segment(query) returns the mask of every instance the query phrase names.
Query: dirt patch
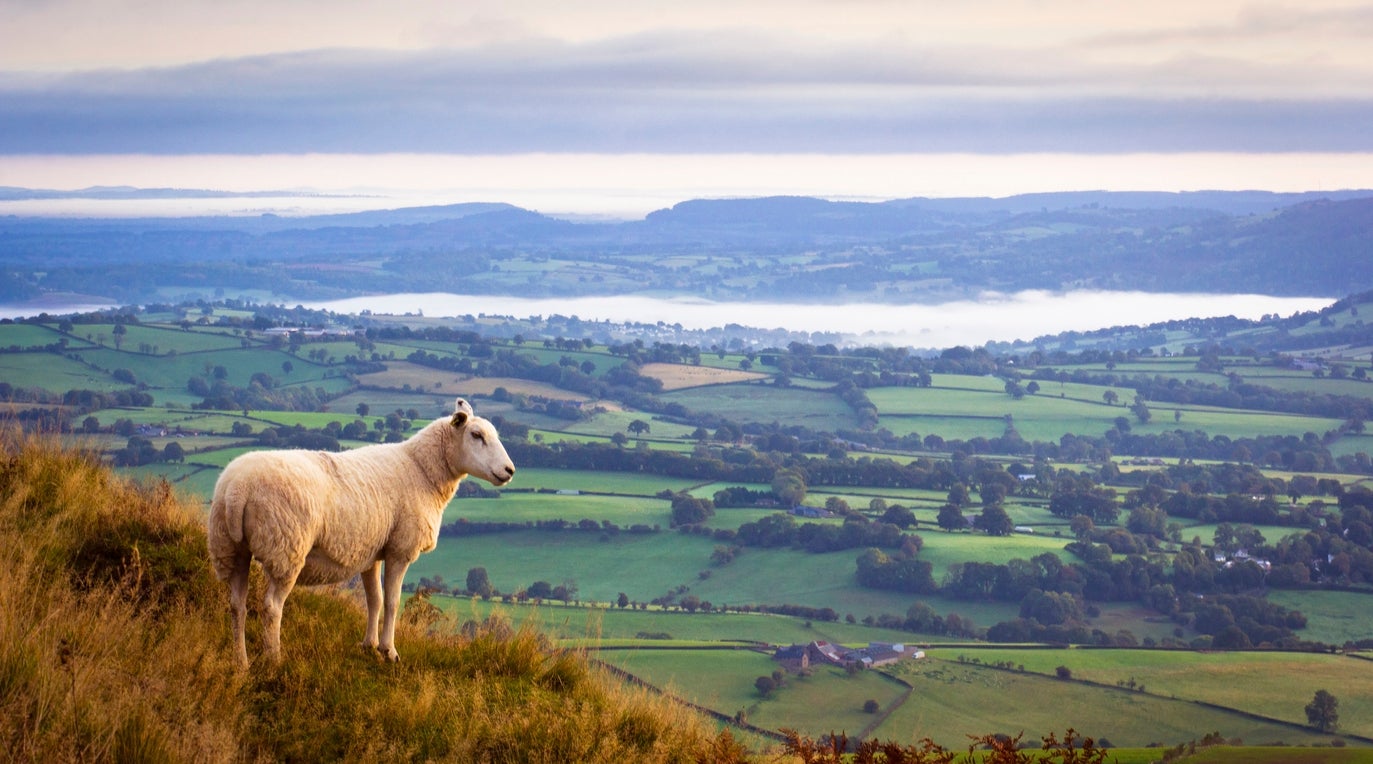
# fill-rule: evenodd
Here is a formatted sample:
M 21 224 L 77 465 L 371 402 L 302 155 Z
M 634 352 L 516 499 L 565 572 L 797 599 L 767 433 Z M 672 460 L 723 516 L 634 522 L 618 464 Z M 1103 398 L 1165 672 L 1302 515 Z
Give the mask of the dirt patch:
M 456 396 L 491 396 L 497 388 L 505 388 L 510 394 L 541 397 L 552 400 L 575 401 L 612 410 L 621 410 L 617 403 L 603 401 L 595 401 L 589 397 L 561 389 L 549 384 L 513 378 L 491 378 L 473 377 L 405 362 L 388 362 L 388 370 L 359 376 L 359 382 L 364 386 L 396 390 L 410 389 L 419 392 Z
M 721 369 L 712 367 L 662 363 L 649 363 L 640 368 L 640 374 L 661 381 L 665 390 L 675 390 L 693 387 L 748 381 L 765 378 L 766 374 L 740 370 Z

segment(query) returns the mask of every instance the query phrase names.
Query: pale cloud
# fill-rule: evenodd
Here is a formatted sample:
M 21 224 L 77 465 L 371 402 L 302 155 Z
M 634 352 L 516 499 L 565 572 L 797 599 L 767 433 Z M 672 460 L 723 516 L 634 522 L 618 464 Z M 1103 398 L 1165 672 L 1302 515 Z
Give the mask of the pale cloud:
M 1232 0 L 1080 3 L 1076 0 L 985 0 L 969 3 L 918 3 L 901 0 L 601 1 L 405 0 L 0 0 L 0 150 L 8 154 L 443 154 L 872 155 L 950 153 L 1014 155 L 1033 153 L 1368 152 L 1373 146 L 1373 59 L 1364 52 L 1373 27 L 1373 4 L 1335 0 L 1282 5 Z

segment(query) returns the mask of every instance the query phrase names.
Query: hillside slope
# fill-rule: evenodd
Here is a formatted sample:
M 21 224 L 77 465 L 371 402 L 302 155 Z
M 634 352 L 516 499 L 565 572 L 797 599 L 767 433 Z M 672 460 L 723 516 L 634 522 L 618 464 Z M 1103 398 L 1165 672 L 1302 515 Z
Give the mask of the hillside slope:
M 143 486 L 118 479 L 89 454 L 64 449 L 50 441 L 5 437 L 0 455 L 0 653 L 0 747 L 17 761 L 212 761 L 267 760 L 646 761 L 739 760 L 743 755 L 727 734 L 718 735 L 689 711 L 605 679 L 578 654 L 552 649 L 538 633 L 496 621 L 455 628 L 422 599 L 408 607 L 398 637 L 404 656 L 400 664 L 384 664 L 357 646 L 364 616 L 347 592 L 297 590 L 287 605 L 283 637 L 287 655 L 282 666 L 235 670 L 228 645 L 227 596 L 208 568 L 199 510 L 172 494 L 165 483 Z

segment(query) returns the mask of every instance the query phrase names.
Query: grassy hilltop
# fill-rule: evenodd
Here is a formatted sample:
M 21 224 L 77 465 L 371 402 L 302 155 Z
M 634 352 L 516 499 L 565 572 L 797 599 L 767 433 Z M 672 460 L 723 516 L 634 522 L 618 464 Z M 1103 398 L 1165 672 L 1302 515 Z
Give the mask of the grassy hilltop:
M 289 601 L 283 632 L 287 658 L 280 667 L 257 665 L 242 673 L 231 662 L 226 595 L 208 568 L 200 509 L 169 492 L 165 482 L 141 486 L 116 477 L 88 453 L 62 449 L 47 441 L 6 442 L 0 467 L 0 566 L 0 746 L 18 761 L 452 760 L 467 761 L 730 761 L 740 750 L 687 709 L 605 678 L 576 653 L 552 648 L 539 634 L 495 619 L 461 631 L 431 608 L 409 607 L 398 638 L 405 658 L 397 665 L 383 664 L 357 646 L 364 617 L 354 597 L 343 591 L 298 591 Z

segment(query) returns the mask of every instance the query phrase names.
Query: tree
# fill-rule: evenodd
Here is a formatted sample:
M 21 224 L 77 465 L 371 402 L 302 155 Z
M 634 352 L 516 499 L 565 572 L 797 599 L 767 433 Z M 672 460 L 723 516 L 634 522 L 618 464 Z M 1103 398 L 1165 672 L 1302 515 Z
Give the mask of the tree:
M 1150 420 L 1152 415 L 1150 410 L 1142 397 L 1137 397 L 1131 407 L 1131 410 L 1141 424 L 1147 424 Z
M 358 416 L 365 417 L 370 413 L 370 406 L 364 402 L 359 402 L 355 410 Z
M 166 444 L 163 449 L 162 458 L 163 462 L 184 462 L 185 458 L 184 450 L 179 443 L 173 441 Z
M 616 606 L 622 609 L 626 608 L 631 603 L 626 593 L 619 592 L 616 601 Z
M 917 519 L 913 511 L 901 505 L 893 505 L 886 508 L 881 517 L 881 521 L 890 524 L 895 525 L 900 528 L 906 529 L 917 525 Z
M 959 507 L 951 503 L 942 506 L 939 511 L 936 520 L 937 525 L 942 529 L 948 531 L 963 530 L 967 528 L 967 521 Z
M 1316 692 L 1311 703 L 1306 706 L 1305 710 L 1309 724 L 1322 732 L 1333 732 L 1338 726 L 1338 699 L 1326 690 L 1322 689 Z
M 466 590 L 471 593 L 485 598 L 490 597 L 493 590 L 485 567 L 473 567 L 467 572 L 466 581 Z
M 649 433 L 650 431 L 650 425 L 642 420 L 636 419 L 631 421 L 627 427 L 627 431 L 632 434 L 637 436 Z
M 863 705 L 863 712 L 871 714 L 876 714 L 880 709 L 880 705 L 878 701 L 874 699 L 867 699 Z
M 973 524 L 975 528 L 993 536 L 1007 536 L 1014 530 L 1014 522 L 1000 505 L 993 504 L 985 507 L 981 513 L 974 519 Z
M 783 469 L 776 472 L 771 482 L 771 489 L 784 506 L 791 507 L 798 506 L 803 503 L 806 497 L 807 487 L 803 477 L 798 471 L 787 469 Z
M 776 688 L 776 681 L 770 676 L 759 676 L 755 681 L 755 687 L 762 696 L 766 698 L 770 696 Z
M 711 500 L 693 497 L 685 493 L 678 493 L 672 498 L 671 521 L 672 527 L 702 523 L 714 515 L 714 505 Z
M 947 496 L 947 500 L 950 504 L 961 507 L 971 503 L 971 498 L 966 485 L 961 482 L 956 482 L 951 487 Z
M 1108 405 L 1114 406 L 1118 402 L 1119 398 L 1118 394 L 1112 390 L 1108 390 L 1103 393 L 1103 401 Z
M 1055 673 L 1057 678 L 1063 680 L 1070 680 L 1072 677 L 1072 672 L 1070 668 L 1065 665 L 1056 666 Z

